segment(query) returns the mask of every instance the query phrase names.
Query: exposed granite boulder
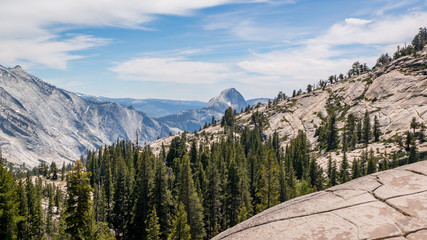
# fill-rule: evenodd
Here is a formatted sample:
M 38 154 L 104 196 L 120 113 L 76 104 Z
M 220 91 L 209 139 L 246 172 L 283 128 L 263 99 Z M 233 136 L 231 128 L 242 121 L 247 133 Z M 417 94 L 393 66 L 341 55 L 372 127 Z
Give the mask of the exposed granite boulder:
M 287 201 L 269 209 L 221 233 L 212 239 L 218 240 L 223 239 L 242 239 L 246 240 L 255 239 L 397 239 L 427 239 L 427 160 L 409 165 L 359 178 L 344 184 Z

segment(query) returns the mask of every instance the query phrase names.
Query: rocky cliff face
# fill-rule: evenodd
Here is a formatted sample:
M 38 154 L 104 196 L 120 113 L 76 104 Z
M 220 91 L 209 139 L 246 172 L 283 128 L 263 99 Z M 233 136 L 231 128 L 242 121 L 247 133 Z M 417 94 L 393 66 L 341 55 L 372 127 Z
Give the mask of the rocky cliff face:
M 395 240 L 404 239 L 427 239 L 427 160 L 409 165 L 363 177 L 326 190 L 299 197 L 275 206 L 217 235 L 213 240 L 228 239 L 243 239 L 247 240 L 254 239 L 391 239 Z
M 141 141 L 150 141 L 160 136 L 169 134 L 170 129 L 163 129 L 163 125 L 132 108 L 125 108 L 115 103 L 104 103 L 96 104 L 85 100 L 74 94 L 50 85 L 27 73 L 18 66 L 12 69 L 0 67 L 0 144 L 3 155 L 9 161 L 20 164 L 25 163 L 30 167 L 38 165 L 40 161 L 55 161 L 60 164 L 64 161 L 70 161 L 78 159 L 87 149 L 93 149 L 120 139 L 135 139 L 137 130 Z

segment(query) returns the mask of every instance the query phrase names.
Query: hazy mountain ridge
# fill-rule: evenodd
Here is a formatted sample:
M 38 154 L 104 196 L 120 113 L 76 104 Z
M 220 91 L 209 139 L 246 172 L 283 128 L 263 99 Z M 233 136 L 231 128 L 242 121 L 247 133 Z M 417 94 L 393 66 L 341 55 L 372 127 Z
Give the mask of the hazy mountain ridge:
M 209 103 L 205 103 L 196 101 L 165 100 L 161 99 L 120 99 L 100 97 L 95 97 L 81 94 L 82 97 L 88 100 L 100 103 L 101 102 L 116 102 L 124 106 L 132 106 L 136 109 L 145 113 L 149 116 L 166 125 L 167 128 L 175 130 L 174 132 L 181 132 L 185 130 L 190 131 L 199 130 L 206 123 L 211 123 L 213 116 L 217 121 L 221 118 L 225 110 L 230 106 L 238 112 L 242 109 L 244 109 L 249 105 L 257 104 L 259 102 L 264 103 L 268 103 L 268 98 L 259 98 L 246 101 L 242 95 L 234 88 L 230 88 L 224 90 L 216 97 L 210 99 Z M 199 107 L 201 104 L 205 104 L 201 107 L 196 108 L 197 104 Z M 166 112 L 172 113 L 174 114 L 165 114 Z M 159 117 L 157 113 L 162 113 Z M 161 106 L 164 102 L 165 106 Z M 192 106 L 193 109 L 187 107 Z
M 174 100 L 162 99 L 142 99 L 124 98 L 120 98 L 98 97 L 82 94 L 77 94 L 87 100 L 100 103 L 105 102 L 114 102 L 118 103 L 124 107 L 133 106 L 137 110 L 143 112 L 152 118 L 156 118 L 176 114 L 182 111 L 187 110 L 199 109 L 205 107 L 207 103 L 206 102 L 196 101 Z
M 184 129 L 191 132 L 199 129 L 206 123 L 211 123 L 213 116 L 217 121 L 222 117 L 224 112 L 228 107 L 232 107 L 234 109 L 238 112 L 246 107 L 247 107 L 247 103 L 243 96 L 234 88 L 230 88 L 222 91 L 219 96 L 211 98 L 206 108 L 194 110 L 189 110 L 183 111 L 177 114 L 164 117 L 156 119 L 171 128 L 175 128 Z

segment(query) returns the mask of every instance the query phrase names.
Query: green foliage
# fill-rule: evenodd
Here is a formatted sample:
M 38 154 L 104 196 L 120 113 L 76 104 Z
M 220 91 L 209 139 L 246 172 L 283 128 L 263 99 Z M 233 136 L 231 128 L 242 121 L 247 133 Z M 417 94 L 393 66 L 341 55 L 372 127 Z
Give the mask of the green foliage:
M 0 239 L 12 239 L 16 230 L 15 224 L 16 224 L 19 215 L 18 208 L 19 203 L 16 198 L 16 191 L 15 180 L 11 173 L 7 169 L 2 159 L 0 159 Z
M 415 140 L 415 138 L 412 138 L 410 145 L 409 155 L 408 159 L 408 163 L 413 163 L 418 161 L 419 155 L 418 157 L 418 152 Z
M 285 158 L 291 159 L 292 161 L 292 167 L 295 171 L 295 174 L 298 179 L 300 179 L 303 177 L 304 173 L 308 168 L 308 166 L 310 161 L 309 148 L 309 143 L 308 143 L 306 134 L 302 131 L 300 129 L 296 138 L 290 141 L 290 143 L 289 147 L 286 151 Z
M 330 171 L 330 175 L 329 179 L 328 186 L 334 186 L 338 184 L 338 178 L 336 162 L 334 160 L 331 165 Z
M 171 222 L 170 221 L 171 217 L 172 201 L 171 191 L 168 187 L 168 183 L 169 179 L 167 174 L 167 170 L 162 161 L 159 158 L 156 162 L 156 167 L 154 176 L 153 187 L 150 194 L 153 207 L 153 212 L 155 212 L 159 219 L 160 233 L 159 237 L 162 239 L 166 239 L 168 235 Z
M 151 210 L 149 215 L 146 223 L 147 227 L 146 231 L 147 233 L 147 238 L 151 240 L 160 240 L 160 228 L 159 219 L 157 216 L 156 210 L 154 209 L 152 210 Z
M 377 116 L 374 117 L 373 134 L 374 138 L 374 142 L 378 142 L 380 137 L 382 133 L 381 133 L 379 121 Z
M 91 186 L 90 188 L 89 181 L 90 173 L 85 172 L 83 165 L 78 159 L 75 164 L 72 170 L 68 175 L 67 191 L 68 195 L 66 203 L 65 217 L 66 227 L 65 232 L 71 235 L 75 239 L 96 239 L 97 228 L 95 224 L 94 216 L 90 198 Z
M 367 168 L 367 174 L 371 174 L 377 172 L 377 162 L 374 156 L 374 153 L 372 149 L 370 149 L 369 158 L 368 157 Z
M 338 148 L 339 141 L 337 125 L 337 119 L 335 110 L 331 109 L 329 109 L 328 114 L 328 118 L 323 122 L 321 126 L 320 126 L 316 129 L 315 136 L 318 136 L 319 148 L 321 149 L 325 149 L 328 151 Z
M 168 240 L 190 240 L 192 239 L 190 230 L 191 231 L 190 227 L 187 223 L 188 216 L 187 215 L 184 204 L 181 202 L 179 202 L 177 212 L 175 217 L 173 221 L 172 220 L 172 225 L 171 232 L 168 237 Z
M 340 182 L 343 183 L 344 183 L 350 180 L 350 175 L 348 171 L 349 166 L 346 153 L 345 150 L 343 154 L 343 159 L 341 163 L 340 174 Z
M 191 171 L 189 158 L 185 154 L 181 160 L 180 167 L 179 183 L 178 200 L 184 204 L 185 209 L 189 216 L 187 220 L 191 228 L 191 233 L 192 239 L 203 239 L 205 236 L 204 224 L 203 219 L 203 209 L 196 191 L 195 190 L 193 178 Z
M 277 161 L 273 155 L 272 150 L 268 150 L 265 158 L 261 167 L 258 182 L 258 186 L 256 194 L 261 201 L 257 206 L 257 212 L 260 212 L 275 205 L 279 203 L 279 192 L 280 188 L 278 176 L 279 176 L 279 169 L 277 163 Z
M 372 135 L 371 129 L 371 125 L 369 113 L 366 109 L 363 121 L 362 135 L 363 143 L 366 145 L 368 145 Z

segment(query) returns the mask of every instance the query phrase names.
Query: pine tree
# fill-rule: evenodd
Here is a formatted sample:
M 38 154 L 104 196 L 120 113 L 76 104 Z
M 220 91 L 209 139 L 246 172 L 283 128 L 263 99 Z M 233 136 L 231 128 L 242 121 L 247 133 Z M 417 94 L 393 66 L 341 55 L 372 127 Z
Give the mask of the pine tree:
M 239 208 L 238 221 L 239 223 L 244 221 L 248 219 L 249 213 L 244 203 L 242 202 L 240 207 Z
M 327 175 L 330 180 L 332 173 L 332 157 L 330 153 L 328 156 L 327 171 Z
M 65 173 L 65 162 L 63 162 L 63 165 L 61 171 L 61 181 L 64 181 Z
M 257 206 L 257 212 L 260 212 L 275 205 L 279 203 L 279 180 L 278 178 L 279 172 L 277 164 L 277 161 L 274 156 L 271 149 L 268 150 L 262 166 L 260 172 L 258 183 L 257 196 L 261 201 Z
M 39 239 L 43 238 L 44 234 L 45 224 L 41 202 L 42 195 L 41 190 L 37 190 L 32 181 L 28 172 L 27 174 L 26 185 L 29 213 L 30 234 L 30 238 Z M 37 180 L 39 186 L 41 187 L 41 183 Z M 40 180 L 42 178 L 37 178 Z
M 365 114 L 363 124 L 362 136 L 365 146 L 369 144 L 369 140 L 371 139 L 372 132 L 371 134 L 371 126 L 369 113 L 366 109 Z
M 190 230 L 191 231 L 190 227 L 187 223 L 187 219 L 188 219 L 184 204 L 181 202 L 179 202 L 177 212 L 175 217 L 172 222 L 171 232 L 168 237 L 168 240 L 190 240 L 192 239 Z
M 131 222 L 128 230 L 130 239 L 146 239 L 147 234 L 145 230 L 147 228 L 146 224 L 146 220 L 148 216 L 149 212 L 152 208 L 150 205 L 150 196 L 153 186 L 153 171 L 154 155 L 146 148 L 138 160 L 138 164 L 136 177 L 136 181 L 133 192 L 134 197 L 132 209 Z M 123 219 L 117 218 L 118 221 L 123 221 Z M 124 193 L 125 195 L 129 195 L 129 193 Z M 129 201 L 130 204 L 130 198 Z
M 338 132 L 336 124 L 336 115 L 334 111 L 330 111 L 329 114 L 329 120 L 327 126 L 328 126 L 327 139 L 327 151 L 335 149 L 338 147 L 339 138 L 338 137 Z
M 302 179 L 297 186 L 297 196 L 302 196 L 308 194 L 312 192 L 312 188 L 310 188 L 310 184 L 304 179 Z
M 408 161 L 408 163 L 414 163 L 418 161 L 418 156 L 416 143 L 415 138 L 412 138 L 410 146 Z
M 16 198 L 16 189 L 15 180 L 11 173 L 7 169 L 2 159 L 0 159 L 0 239 L 12 239 L 15 233 L 16 223 L 19 217 L 18 212 L 18 205 L 19 203 Z
M 381 135 L 381 133 L 378 117 L 376 116 L 375 115 L 374 120 L 373 133 L 374 137 L 374 141 L 377 142 L 378 142 Z
M 341 163 L 340 173 L 340 177 L 341 183 L 345 183 L 346 182 L 350 179 L 348 171 L 349 164 L 348 163 L 346 152 L 344 151 L 343 155 L 343 159 Z
M 371 174 L 377 172 L 377 165 L 375 157 L 374 158 L 374 153 L 372 149 L 370 149 L 370 151 L 368 161 L 367 170 L 367 174 Z
M 392 156 L 392 161 L 391 166 L 392 168 L 396 168 L 398 166 L 397 157 L 396 153 L 394 152 Z
M 214 237 L 220 231 L 218 223 L 220 217 L 219 214 L 219 208 L 220 204 L 219 197 L 219 193 L 220 189 L 219 184 L 219 177 L 217 167 L 215 162 L 215 158 L 212 157 L 209 159 L 207 175 L 208 177 L 208 182 L 209 188 L 207 189 L 206 196 L 204 200 L 206 208 L 205 209 L 205 213 L 207 226 L 206 227 L 207 233 L 207 237 L 210 238 Z
M 425 141 L 425 128 L 426 128 L 423 122 L 420 125 L 420 129 L 419 133 L 418 138 L 420 142 L 420 143 L 424 143 Z
M 106 217 L 105 212 L 106 214 L 105 198 L 104 189 L 99 186 L 99 185 L 95 183 L 93 187 L 93 193 L 94 209 L 96 222 L 102 222 L 106 221 Z
M 157 215 L 159 219 L 159 237 L 162 239 L 166 239 L 168 235 L 171 223 L 170 221 L 171 217 L 172 199 L 171 191 L 168 187 L 168 181 L 167 170 L 162 160 L 158 159 L 156 161 L 156 167 L 154 176 L 153 187 L 150 194 L 153 208 Z
M 362 176 L 361 169 L 360 171 L 359 161 L 355 158 L 354 157 L 352 164 L 352 179 L 355 179 Z
M 198 155 L 196 142 L 194 139 L 191 144 L 190 153 L 189 151 L 190 162 L 192 170 L 193 175 L 194 174 L 197 166 L 198 159 Z
M 90 196 L 91 188 L 89 184 L 90 173 L 85 172 L 83 165 L 79 159 L 75 164 L 68 176 L 67 190 L 68 196 L 66 203 L 65 218 L 66 227 L 65 232 L 71 235 L 75 240 L 86 239 L 95 239 L 97 230 L 94 224 L 95 221 Z
M 285 173 L 284 164 L 280 164 L 282 165 L 279 165 L 279 184 L 280 188 L 279 195 L 279 201 L 282 202 L 286 201 L 287 199 L 287 190 L 286 177 Z
M 18 184 L 17 195 L 19 202 L 19 213 L 20 217 L 17 224 L 17 239 L 19 240 L 30 239 L 30 228 L 28 220 L 29 211 L 28 206 L 28 201 L 26 189 L 24 185 L 23 178 L 21 175 Z
M 188 217 L 187 221 L 191 227 L 191 233 L 192 239 L 203 239 L 205 236 L 204 224 L 203 219 L 203 209 L 196 191 L 194 185 L 193 177 L 191 172 L 190 163 L 189 157 L 185 154 L 181 160 L 180 168 L 178 200 L 184 204 L 186 212 L 188 213 Z
M 56 163 L 53 161 L 51 164 L 50 168 L 50 172 L 51 174 L 50 178 L 55 181 L 56 180 L 58 179 L 57 168 Z
M 296 183 L 297 181 L 294 169 L 293 168 L 292 160 L 291 160 L 289 155 L 285 155 L 285 173 L 286 187 L 287 198 L 288 200 L 293 198 L 296 197 Z
M 46 217 L 46 233 L 50 236 L 53 234 L 54 230 L 53 225 L 54 223 L 52 222 L 53 218 L 53 214 L 54 200 L 53 196 L 52 187 L 50 187 L 48 193 L 48 205 Z
M 153 208 L 148 216 L 147 223 L 146 221 L 147 229 L 146 228 L 147 235 L 147 239 L 154 240 L 160 240 L 160 228 L 159 219 L 157 216 L 157 214 L 155 208 Z
M 362 123 L 360 119 L 359 119 L 356 125 L 356 132 L 357 138 L 357 142 L 360 143 L 362 142 Z
M 354 149 L 357 141 L 356 136 L 357 138 L 356 127 L 356 119 L 354 115 L 350 113 L 347 117 L 344 128 L 344 134 L 346 141 L 345 141 L 350 148 Z M 343 144 L 344 146 L 344 142 L 343 140 Z
M 56 209 L 56 214 L 59 214 L 59 210 L 61 206 L 62 198 L 62 192 L 58 185 L 55 193 L 55 206 L 57 210 Z
M 410 128 L 414 129 L 413 130 L 413 134 L 415 137 L 415 132 L 419 125 L 419 124 L 416 119 L 416 117 L 413 117 L 410 124 Z
M 317 190 L 322 190 L 323 188 L 323 183 L 324 181 L 323 176 L 323 172 L 322 168 L 318 165 L 314 157 L 310 160 L 309 175 L 310 179 L 310 183 L 311 187 L 316 189 Z
M 113 221 L 113 225 L 116 232 L 116 237 L 120 239 L 120 238 L 125 232 L 127 225 L 130 221 L 130 212 L 132 209 L 130 195 L 131 197 L 131 189 L 132 185 L 131 181 L 132 181 L 128 168 L 125 163 L 124 159 L 120 156 L 118 160 L 117 171 L 117 178 L 115 182 L 114 195 L 114 206 L 112 211 Z M 141 229 L 145 230 L 145 226 L 143 224 Z
M 239 183 L 240 181 L 238 171 L 238 167 L 235 160 L 232 158 L 230 161 L 228 169 L 228 175 L 226 187 L 226 211 L 227 223 L 228 227 L 234 226 L 238 221 L 238 212 L 240 205 L 240 194 Z
M 332 163 L 331 170 L 330 178 L 329 179 L 328 186 L 334 186 L 338 184 L 337 179 L 338 175 L 337 177 L 337 171 L 336 162 L 335 159 Z

